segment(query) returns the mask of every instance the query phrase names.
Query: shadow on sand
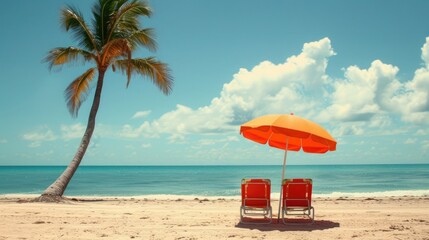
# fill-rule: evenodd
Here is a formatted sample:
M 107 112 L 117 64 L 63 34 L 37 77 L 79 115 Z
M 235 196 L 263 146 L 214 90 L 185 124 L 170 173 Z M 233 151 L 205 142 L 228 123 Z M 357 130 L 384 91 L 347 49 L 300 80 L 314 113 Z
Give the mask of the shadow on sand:
M 277 219 L 278 218 L 273 218 L 271 224 L 261 224 L 255 223 L 257 224 L 240 223 L 236 224 L 237 229 L 238 228 L 242 228 L 254 230 L 255 229 L 262 231 L 308 231 L 310 232 L 316 230 L 322 230 L 340 227 L 339 223 L 326 220 L 316 220 L 315 219 L 314 224 L 284 224 L 280 221 L 278 224 Z

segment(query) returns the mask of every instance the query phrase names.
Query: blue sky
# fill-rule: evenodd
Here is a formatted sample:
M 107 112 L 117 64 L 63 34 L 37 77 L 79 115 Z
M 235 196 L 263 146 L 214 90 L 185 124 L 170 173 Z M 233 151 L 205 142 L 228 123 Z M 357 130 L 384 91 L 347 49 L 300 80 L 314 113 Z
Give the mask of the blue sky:
M 347 1 L 337 0 L 319 1 L 241 0 L 199 1 L 151 0 L 150 5 L 155 12 L 150 19 L 142 19 L 143 26 L 156 28 L 158 51 L 153 53 L 142 50 L 135 53 L 135 57 L 152 55 L 169 64 L 175 81 L 172 94 L 166 97 L 146 79 L 135 77 L 126 89 L 126 77 L 111 72 L 107 74 L 95 132 L 82 165 L 144 165 L 281 164 L 283 152 L 248 140 L 239 135 L 239 125 L 250 118 L 273 113 L 292 113 L 311 119 L 326 128 L 338 142 L 337 151 L 321 155 L 293 152 L 288 155 L 288 164 L 429 163 L 429 18 L 427 12 L 429 1 L 395 1 L 379 0 Z M 67 165 L 72 158 L 85 128 L 92 96 L 82 105 L 77 118 L 72 118 L 67 110 L 63 91 L 72 80 L 90 66 L 71 66 L 49 73 L 48 66 L 41 61 L 50 49 L 75 45 L 70 34 L 61 30 L 59 24 L 59 10 L 67 4 L 77 5 L 89 22 L 89 11 L 93 1 L 31 1 L 17 0 L 5 3 L 0 10 L 0 48 L 2 93 L 0 97 L 1 120 L 0 131 L 0 165 Z

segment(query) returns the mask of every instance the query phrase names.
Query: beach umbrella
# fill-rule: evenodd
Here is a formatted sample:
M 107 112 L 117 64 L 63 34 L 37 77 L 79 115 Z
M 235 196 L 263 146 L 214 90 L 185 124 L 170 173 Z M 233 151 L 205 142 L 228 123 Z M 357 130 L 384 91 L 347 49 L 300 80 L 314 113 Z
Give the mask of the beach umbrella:
M 267 115 L 258 117 L 243 124 L 240 128 L 240 133 L 246 138 L 261 144 L 267 144 L 272 147 L 284 150 L 284 155 L 282 173 L 282 181 L 284 180 L 286 161 L 288 151 L 300 151 L 301 149 L 305 152 L 310 153 L 318 153 L 320 154 L 336 150 L 336 141 L 326 130 L 316 123 L 301 117 L 296 116 L 293 114 L 283 114 L 281 115 Z M 280 216 L 280 209 L 282 192 L 282 187 L 280 191 L 279 214 Z

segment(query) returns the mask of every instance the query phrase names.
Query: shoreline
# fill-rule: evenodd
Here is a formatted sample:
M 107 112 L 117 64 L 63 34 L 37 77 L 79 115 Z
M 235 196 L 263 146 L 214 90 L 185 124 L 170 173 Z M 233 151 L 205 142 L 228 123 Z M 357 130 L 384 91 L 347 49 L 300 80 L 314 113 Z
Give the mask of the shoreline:
M 78 197 L 75 201 L 68 201 L 64 203 L 39 203 L 29 202 L 22 198 L 9 198 L 0 197 L 0 239 L 167 239 L 326 239 L 428 239 L 429 233 L 429 212 L 422 209 L 429 209 L 429 197 L 419 197 L 401 196 L 403 197 L 363 198 L 314 198 L 312 204 L 315 209 L 315 223 L 311 225 L 285 225 L 277 222 L 277 214 L 278 200 L 272 201 L 274 220 L 272 224 L 264 225 L 255 224 L 251 225 L 241 224 L 239 211 L 240 205 L 240 199 L 210 199 L 203 197 L 189 200 L 183 199 L 170 199 L 162 200 L 156 199 L 116 198 L 103 198 L 95 199 Z
M 223 196 L 190 195 L 161 194 L 149 194 L 147 195 L 132 195 L 128 196 L 114 195 L 64 195 L 65 198 L 77 198 L 92 199 L 96 198 L 109 199 L 137 199 L 139 200 L 143 199 L 156 200 L 170 200 L 181 199 L 185 200 L 204 199 L 214 200 L 221 199 L 233 200 L 237 200 L 241 199 L 241 195 Z M 379 198 L 402 197 L 429 197 L 429 190 L 394 190 L 396 191 L 364 192 L 353 193 L 351 192 L 335 192 L 328 194 L 312 194 L 314 199 L 325 199 L 348 198 Z M 12 193 L 10 194 L 0 194 L 0 199 L 7 198 L 35 198 L 42 194 L 28 194 Z M 271 192 L 271 200 L 278 200 L 280 193 L 278 192 Z

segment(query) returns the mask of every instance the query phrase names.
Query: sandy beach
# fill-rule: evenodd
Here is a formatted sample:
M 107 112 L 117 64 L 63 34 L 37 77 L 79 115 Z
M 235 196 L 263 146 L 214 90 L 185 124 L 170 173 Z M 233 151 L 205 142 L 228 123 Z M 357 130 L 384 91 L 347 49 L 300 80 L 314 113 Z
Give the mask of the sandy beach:
M 268 225 L 244 225 L 239 223 L 239 211 L 240 201 L 236 199 L 213 198 L 175 199 L 115 198 L 80 198 L 64 203 L 37 203 L 27 202 L 27 198 L 8 196 L 2 196 L 0 200 L 0 239 L 286 239 L 429 239 L 429 197 L 406 197 L 364 198 L 315 198 L 313 202 L 316 212 L 314 225 L 286 225 L 275 223 Z M 278 202 L 273 200 L 272 207 L 276 209 Z

